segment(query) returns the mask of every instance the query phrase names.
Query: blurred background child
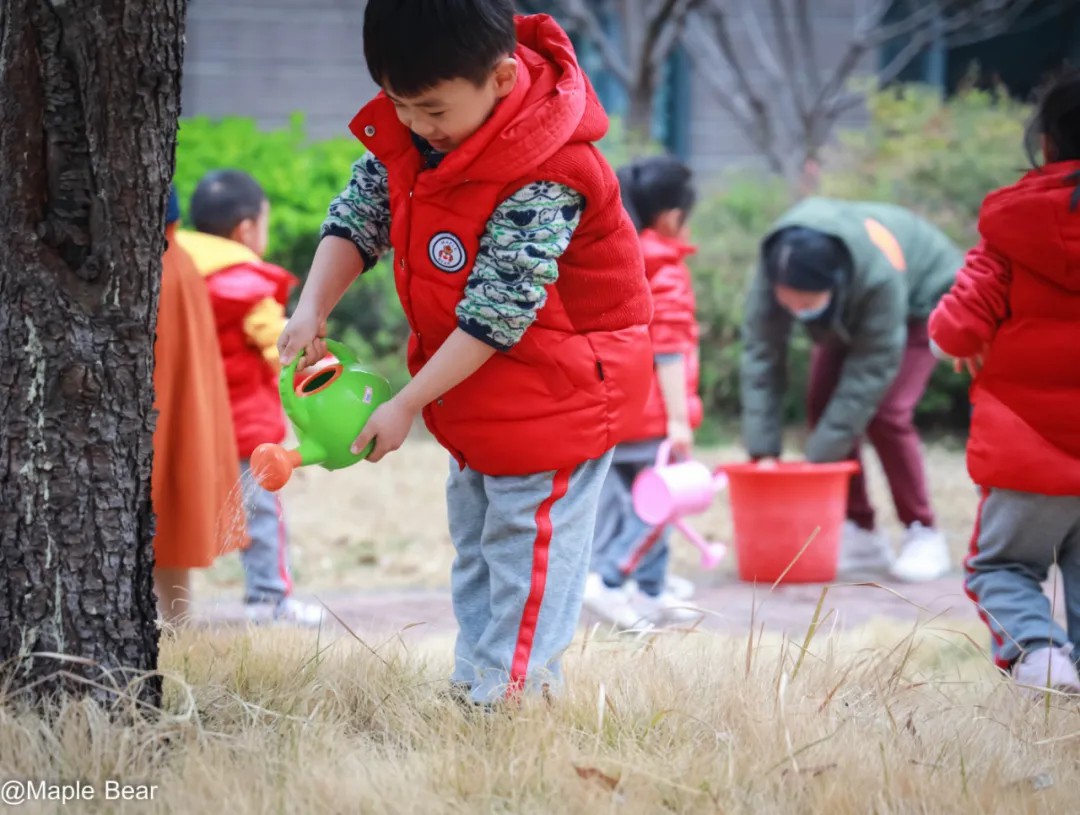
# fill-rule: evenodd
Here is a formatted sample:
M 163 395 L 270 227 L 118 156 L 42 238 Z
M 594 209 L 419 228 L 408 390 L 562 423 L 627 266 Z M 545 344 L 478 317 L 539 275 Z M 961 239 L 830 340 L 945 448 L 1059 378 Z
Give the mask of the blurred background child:
M 293 600 L 286 525 L 278 496 L 257 486 L 250 472 L 250 457 L 255 448 L 265 442 L 280 443 L 285 438 L 286 424 L 278 390 L 279 363 L 276 342 L 286 322 L 285 307 L 290 291 L 299 281 L 284 269 L 262 260 L 268 244 L 270 204 L 258 182 L 244 171 L 225 169 L 208 173 L 199 183 L 191 199 L 190 216 L 197 233 L 179 232 L 180 244 L 190 253 L 207 286 L 216 321 L 217 332 L 228 385 L 239 465 L 245 484 L 248 544 L 241 554 L 245 577 L 245 602 L 248 619 L 255 623 L 282 622 L 316 626 L 321 620 L 321 608 Z
M 227 387 L 218 345 L 213 314 L 204 283 L 192 261 L 176 240 L 180 212 L 175 190 L 170 193 L 155 346 L 154 386 L 157 421 L 153 439 L 152 502 L 156 517 L 154 582 L 162 620 L 174 624 L 181 621 L 190 604 L 190 569 L 209 567 L 218 556 L 245 542 L 242 536 L 224 536 L 222 521 L 239 506 L 239 493 L 234 489 L 239 477 Z
M 655 362 L 652 389 L 635 438 L 616 447 L 612 465 L 603 487 L 584 606 L 603 619 L 622 628 L 640 624 L 682 622 L 699 616 L 684 604 L 688 590 L 682 587 L 682 598 L 667 588 L 669 551 L 667 530 L 662 530 L 631 576 L 622 573 L 622 565 L 649 533 L 651 528 L 638 518 L 632 506 L 631 487 L 639 472 L 655 463 L 661 443 L 668 441 L 673 457 L 688 458 L 693 444 L 693 432 L 702 420 L 702 406 L 698 393 L 698 328 L 691 274 L 684 260 L 696 250 L 689 242 L 689 217 L 696 197 L 689 168 L 674 158 L 664 156 L 642 159 L 618 172 L 624 205 L 638 229 L 654 306 L 650 330 Z

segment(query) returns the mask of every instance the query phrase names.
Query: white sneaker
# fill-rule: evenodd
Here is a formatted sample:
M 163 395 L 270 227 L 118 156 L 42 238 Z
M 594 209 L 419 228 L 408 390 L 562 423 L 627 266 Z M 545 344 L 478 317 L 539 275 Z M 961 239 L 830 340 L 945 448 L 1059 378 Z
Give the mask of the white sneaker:
M 664 591 L 679 600 L 684 602 L 688 601 L 693 597 L 695 590 L 694 584 L 690 580 L 668 573 L 665 583 Z
M 1072 645 L 1058 647 L 1046 647 L 1038 648 L 1027 653 L 1012 667 L 1012 675 L 1018 683 L 1033 689 L 1047 687 L 1070 694 L 1080 694 L 1080 675 L 1072 658 Z
M 912 583 L 929 581 L 937 579 L 948 573 L 951 567 L 949 551 L 943 534 L 936 529 L 915 522 L 907 530 L 899 555 L 891 569 L 891 574 L 899 580 Z
M 886 575 L 892 563 L 892 554 L 888 537 L 876 530 L 865 530 L 849 520 L 844 523 L 841 535 L 840 551 L 837 572 L 838 579 L 851 580 L 872 580 Z
M 299 602 L 290 597 L 286 597 L 276 602 L 250 602 L 245 604 L 245 611 L 248 621 L 256 625 L 289 624 L 304 627 L 318 627 L 323 621 L 323 608 L 317 605 Z
M 603 620 L 617 627 L 627 629 L 637 628 L 643 617 L 631 606 L 630 595 L 625 586 L 619 587 L 608 587 L 597 574 L 590 574 L 587 580 L 583 605 L 591 612 Z
M 639 617 L 655 625 L 688 623 L 700 619 L 703 615 L 702 611 L 689 605 L 666 590 L 659 595 L 654 597 L 638 590 L 632 595 L 631 606 Z

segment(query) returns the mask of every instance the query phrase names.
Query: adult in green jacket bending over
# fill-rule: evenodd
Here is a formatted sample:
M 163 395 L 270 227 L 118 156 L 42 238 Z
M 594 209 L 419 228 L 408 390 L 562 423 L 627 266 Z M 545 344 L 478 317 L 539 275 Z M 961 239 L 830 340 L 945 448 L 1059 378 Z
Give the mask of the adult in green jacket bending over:
M 958 248 L 938 229 L 904 209 L 892 205 L 809 198 L 788 211 L 763 240 L 758 266 L 747 300 L 742 363 L 743 439 L 751 457 L 765 463 L 780 456 L 782 444 L 782 406 L 786 385 L 787 352 L 793 323 L 802 322 L 814 343 L 806 408 L 812 430 L 805 454 L 811 463 L 859 459 L 859 439 L 866 434 L 881 460 L 898 513 L 906 532 L 899 556 L 894 560 L 888 538 L 878 531 L 862 473 L 852 480 L 840 559 L 840 575 L 849 578 L 870 578 L 889 571 L 900 580 L 917 581 L 935 579 L 950 569 L 945 538 L 937 531 L 928 495 L 920 440 L 913 424 L 914 408 L 924 393 L 936 362 L 929 345 L 926 318 L 952 283 L 964 257 Z

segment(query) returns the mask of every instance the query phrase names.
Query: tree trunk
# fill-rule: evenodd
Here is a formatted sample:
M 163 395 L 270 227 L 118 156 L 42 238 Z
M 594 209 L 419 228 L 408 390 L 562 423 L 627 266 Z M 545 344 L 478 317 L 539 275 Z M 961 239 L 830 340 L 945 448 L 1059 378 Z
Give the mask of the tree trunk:
M 651 139 L 652 133 L 653 103 L 654 89 L 645 83 L 641 83 L 629 89 L 629 102 L 626 123 L 627 133 L 632 143 L 638 145 L 647 144 Z
M 153 416 L 153 345 L 164 239 L 164 206 L 173 170 L 186 0 L 0 0 L 0 310 L 0 633 L 0 682 L 40 700 L 62 691 L 108 698 L 99 685 L 114 686 L 156 702 L 161 685 L 152 679 L 128 685 L 142 672 L 157 668 L 150 487 Z

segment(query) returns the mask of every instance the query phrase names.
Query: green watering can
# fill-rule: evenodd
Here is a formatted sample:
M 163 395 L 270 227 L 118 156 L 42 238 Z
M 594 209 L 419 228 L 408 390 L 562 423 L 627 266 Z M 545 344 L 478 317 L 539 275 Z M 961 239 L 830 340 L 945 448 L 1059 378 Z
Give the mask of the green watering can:
M 391 389 L 386 379 L 361 367 L 355 355 L 341 343 L 327 339 L 326 346 L 338 361 L 317 370 L 297 385 L 295 377 L 300 355 L 280 372 L 279 389 L 283 407 L 294 428 L 300 446 L 290 451 L 277 444 L 262 444 L 252 453 L 251 461 L 253 474 L 260 485 L 269 491 L 277 491 L 285 485 L 296 467 L 318 464 L 328 470 L 345 468 L 366 458 L 374 448 L 374 441 L 359 454 L 351 453 L 351 446 L 376 408 L 391 398 Z

